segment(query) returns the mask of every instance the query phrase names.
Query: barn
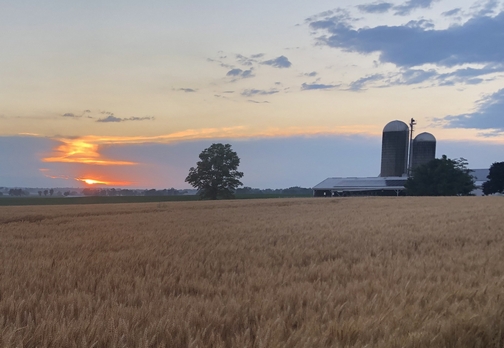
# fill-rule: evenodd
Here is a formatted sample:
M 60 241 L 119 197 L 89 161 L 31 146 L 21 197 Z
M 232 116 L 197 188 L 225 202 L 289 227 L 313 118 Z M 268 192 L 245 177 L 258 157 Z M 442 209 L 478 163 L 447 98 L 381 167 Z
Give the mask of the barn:
M 404 195 L 405 188 L 404 185 L 408 177 L 355 177 L 341 178 L 335 177 L 333 178 L 328 178 L 317 185 L 313 189 L 313 195 L 316 197 L 354 196 L 395 196 Z

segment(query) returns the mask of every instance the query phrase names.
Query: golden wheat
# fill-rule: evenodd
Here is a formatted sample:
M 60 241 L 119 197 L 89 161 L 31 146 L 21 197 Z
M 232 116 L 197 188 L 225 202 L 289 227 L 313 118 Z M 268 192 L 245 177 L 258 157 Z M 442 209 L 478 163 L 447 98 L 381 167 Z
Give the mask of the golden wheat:
M 498 197 L 412 198 L 394 198 L 300 199 L 116 205 L 37 207 L 8 207 L 0 209 L 0 346 L 9 347 L 504 347 L 504 200 Z

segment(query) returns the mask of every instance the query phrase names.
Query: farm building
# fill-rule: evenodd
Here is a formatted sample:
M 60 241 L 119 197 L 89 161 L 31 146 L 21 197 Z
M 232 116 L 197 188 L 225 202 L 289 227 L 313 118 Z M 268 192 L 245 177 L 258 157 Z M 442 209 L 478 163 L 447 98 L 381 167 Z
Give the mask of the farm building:
M 483 195 L 483 191 L 482 189 L 483 183 L 487 181 L 487 177 L 489 173 L 489 169 L 473 169 L 471 173 L 471 174 L 475 179 L 475 184 L 476 188 L 472 193 L 477 196 L 481 196 Z
M 396 120 L 388 123 L 383 129 L 380 177 L 334 177 L 328 178 L 313 187 L 313 196 L 318 197 L 351 196 L 395 196 L 404 195 L 405 187 L 404 187 L 411 169 L 435 159 L 436 147 L 436 139 L 432 134 L 424 132 L 412 139 L 413 128 L 416 123 L 412 118 L 409 126 L 404 122 Z M 489 169 L 473 169 L 472 174 L 475 178 L 476 189 L 472 194 L 483 195 L 482 186 L 487 179 Z
M 320 183 L 313 188 L 315 198 L 316 197 L 324 197 L 357 195 L 370 196 L 394 196 L 403 195 L 405 190 L 404 185 L 408 177 L 369 177 L 351 178 L 329 178 Z

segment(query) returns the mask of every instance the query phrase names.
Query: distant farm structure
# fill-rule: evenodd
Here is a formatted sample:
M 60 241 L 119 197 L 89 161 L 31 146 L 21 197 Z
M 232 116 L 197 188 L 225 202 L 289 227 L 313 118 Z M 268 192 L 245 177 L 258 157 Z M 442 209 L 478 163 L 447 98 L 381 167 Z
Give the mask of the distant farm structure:
M 395 196 L 404 195 L 406 181 L 414 168 L 435 159 L 436 153 L 436 138 L 430 133 L 424 132 L 419 134 L 413 139 L 415 120 L 412 118 L 409 125 L 399 120 L 390 121 L 384 128 L 382 135 L 381 168 L 380 175 L 376 177 L 330 177 L 313 187 L 313 196 L 320 197 L 347 196 L 352 195 Z

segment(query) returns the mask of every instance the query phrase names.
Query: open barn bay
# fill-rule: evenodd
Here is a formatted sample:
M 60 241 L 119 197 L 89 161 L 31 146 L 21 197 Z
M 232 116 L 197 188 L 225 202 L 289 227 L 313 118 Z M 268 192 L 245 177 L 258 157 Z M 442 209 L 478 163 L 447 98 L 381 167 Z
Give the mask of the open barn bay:
M 0 347 L 416 347 L 502 347 L 504 343 L 504 201 L 501 197 L 400 198 L 301 199 L 69 206 L 6 207 L 0 209 Z

